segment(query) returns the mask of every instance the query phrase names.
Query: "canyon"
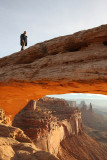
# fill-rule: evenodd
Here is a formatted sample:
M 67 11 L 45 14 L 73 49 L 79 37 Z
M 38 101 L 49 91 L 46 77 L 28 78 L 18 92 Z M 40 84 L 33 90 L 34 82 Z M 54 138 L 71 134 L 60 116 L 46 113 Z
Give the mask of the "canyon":
M 58 152 L 58 149 L 60 146 L 61 141 L 70 135 L 79 135 L 82 131 L 81 113 L 80 112 L 78 109 L 72 109 L 72 108 L 68 106 L 67 102 L 63 100 L 58 100 L 51 98 L 46 98 L 46 97 L 41 99 L 36 102 L 32 100 L 16 115 L 13 121 L 13 126 L 17 127 L 22 129 L 26 135 L 32 139 L 36 146 L 43 150 L 48 151 L 53 154 L 57 156 Z M 37 106 L 37 107 L 34 106 L 38 105 Z
M 8 124 L 7 118 L 4 111 L 1 108 L 2 112 L 0 114 L 0 120 L 1 118 L 0 125 L 0 160 L 49 160 L 47 159 L 54 160 L 58 160 L 58 158 L 57 158 L 49 153 L 50 152 L 45 152 L 36 147 L 30 138 L 26 135 L 24 133 L 21 129 L 14 127 L 9 123 Z
M 94 109 L 92 103 L 91 105 L 91 102 L 89 106 L 86 105 L 85 101 L 82 101 L 80 104 L 80 108 L 81 112 L 82 122 L 84 126 L 84 128 L 83 126 L 84 130 L 86 133 L 97 141 L 103 144 L 103 145 L 107 145 L 107 119 L 103 116 L 105 115 L 101 114 L 100 110 L 96 110 Z
M 2 138 L 1 143 L 1 155 L 5 155 L 4 157 L 0 157 L 3 160 L 10 160 L 9 158 L 14 160 L 21 159 L 26 155 L 28 155 L 29 159 L 40 160 L 52 160 L 56 159 L 65 160 L 107 160 L 107 149 L 102 146 L 90 137 L 83 131 L 81 119 L 81 112 L 77 109 L 71 109 L 66 102 L 62 101 L 58 104 L 57 100 L 42 98 L 46 95 L 69 93 L 94 93 L 107 94 L 107 25 L 102 25 L 102 26 L 78 32 L 71 35 L 59 37 L 54 39 L 37 44 L 23 51 L 18 52 L 2 58 L 0 58 L 0 107 L 5 111 L 7 118 L 0 116 L 4 119 L 0 123 L 1 130 L 2 132 L 0 138 Z M 11 153 L 5 154 L 7 145 L 10 147 Z M 13 121 L 12 125 L 8 124 L 9 118 Z M 54 107 L 57 102 L 58 106 Z M 2 147 L 5 145 L 4 150 Z M 45 105 L 46 101 L 48 105 Z M 7 135 L 5 135 L 3 129 Z M 24 145 L 24 150 L 22 146 L 22 145 Z M 26 150 L 26 145 L 28 145 Z
M 82 124 L 81 113 L 79 109 L 74 107 L 69 106 L 69 105 L 66 100 L 46 97 L 42 97 L 44 98 L 38 100 L 38 101 L 31 100 L 14 118 L 13 122 L 13 126 L 17 127 L 22 129 L 27 136 L 33 141 L 37 148 L 38 148 L 45 151 L 50 153 L 57 157 L 61 160 L 77 160 L 75 159 L 82 160 L 93 160 L 97 159 L 102 160 L 106 160 L 107 154 L 107 148 L 99 144 L 90 137 L 84 132 Z

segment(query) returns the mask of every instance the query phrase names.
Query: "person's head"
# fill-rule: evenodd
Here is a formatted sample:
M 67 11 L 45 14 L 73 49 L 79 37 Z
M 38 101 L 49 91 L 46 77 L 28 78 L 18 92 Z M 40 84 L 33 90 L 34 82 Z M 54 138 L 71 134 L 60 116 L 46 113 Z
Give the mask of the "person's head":
M 24 31 L 25 36 L 26 35 L 26 31 Z

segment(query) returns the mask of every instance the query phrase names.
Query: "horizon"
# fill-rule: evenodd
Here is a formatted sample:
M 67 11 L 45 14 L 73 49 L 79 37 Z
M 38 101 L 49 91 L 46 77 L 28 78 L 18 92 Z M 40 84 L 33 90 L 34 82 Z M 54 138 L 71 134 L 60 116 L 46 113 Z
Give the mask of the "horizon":
M 92 28 L 97 27 L 101 25 L 107 24 L 107 20 L 105 16 L 106 14 L 107 16 L 107 11 L 106 7 L 107 5 L 107 1 L 105 0 L 89 0 L 91 1 L 86 0 L 82 0 L 78 1 L 79 0 L 72 1 L 74 0 L 66 0 L 66 2 L 63 0 L 56 0 L 52 1 L 48 0 L 45 1 L 41 0 L 30 0 L 32 1 L 25 0 L 21 1 L 21 0 L 17 1 L 11 0 L 12 1 L 4 0 L 5 1 L 0 0 L 0 14 L 1 28 L 0 45 L 1 43 L 0 52 L 0 58 L 4 57 L 16 52 L 20 51 L 21 48 L 20 43 L 20 36 L 26 29 L 27 33 L 28 39 L 28 44 L 27 48 L 38 43 L 58 37 L 68 35 L 70 35 L 74 33 L 82 30 L 86 30 Z
M 69 93 L 65 94 L 53 95 L 46 95 L 46 97 L 49 97 L 62 99 L 69 100 L 74 101 L 72 100 L 79 101 L 79 103 L 84 100 L 85 102 L 86 100 L 86 103 L 88 106 L 91 102 L 94 106 L 95 105 L 98 107 L 105 107 L 103 108 L 107 107 L 107 96 L 106 95 L 96 94 L 91 94 L 87 93 L 89 94 L 77 93 L 70 93 L 68 94 Z

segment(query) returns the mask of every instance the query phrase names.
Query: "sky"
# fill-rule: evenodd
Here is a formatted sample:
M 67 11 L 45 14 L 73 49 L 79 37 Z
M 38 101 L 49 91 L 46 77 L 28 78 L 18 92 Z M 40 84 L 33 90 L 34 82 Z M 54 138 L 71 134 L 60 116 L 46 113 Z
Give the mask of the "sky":
M 90 94 L 76 93 L 71 93 L 69 94 L 52 95 L 47 95 L 48 97 L 61 98 L 66 100 L 77 101 L 78 105 L 82 100 L 85 100 L 86 104 L 89 105 L 91 103 L 95 105 L 94 107 L 98 108 L 102 107 L 101 108 L 103 107 L 104 109 L 106 107 L 107 109 L 107 96 L 106 95 L 96 94 Z
M 24 31 L 25 29 L 27 32 L 28 40 L 28 44 L 27 48 L 37 43 L 57 37 L 65 35 L 73 34 L 75 32 L 99 26 L 107 23 L 107 0 L 0 0 L 0 58 L 11 54 L 20 51 L 20 36 Z

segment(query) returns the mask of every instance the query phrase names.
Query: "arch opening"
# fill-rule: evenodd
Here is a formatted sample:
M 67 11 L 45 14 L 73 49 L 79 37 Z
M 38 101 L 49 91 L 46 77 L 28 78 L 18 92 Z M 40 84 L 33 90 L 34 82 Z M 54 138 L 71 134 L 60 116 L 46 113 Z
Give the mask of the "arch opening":
M 66 101 L 71 108 L 76 109 L 76 108 L 80 110 L 81 111 L 81 115 L 84 131 L 91 137 L 97 141 L 98 141 L 102 144 L 107 145 L 107 111 L 107 97 L 106 95 L 98 94 L 94 94 L 74 93 L 72 93 L 70 94 L 51 95 L 47 95 L 46 97 L 50 98 L 61 99 Z

